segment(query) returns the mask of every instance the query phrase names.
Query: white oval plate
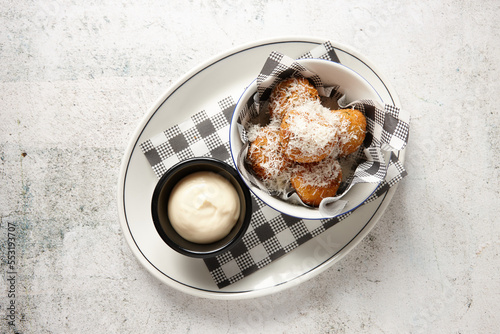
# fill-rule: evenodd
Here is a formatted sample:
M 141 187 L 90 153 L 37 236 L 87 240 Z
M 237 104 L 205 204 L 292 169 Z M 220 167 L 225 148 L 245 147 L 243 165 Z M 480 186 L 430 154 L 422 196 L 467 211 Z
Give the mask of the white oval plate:
M 150 201 L 157 179 L 140 148 L 139 144 L 166 129 L 185 120 L 211 103 L 230 95 L 237 99 L 258 73 L 271 51 L 278 51 L 292 57 L 298 57 L 326 40 L 309 37 L 290 37 L 260 41 L 244 45 L 219 55 L 196 67 L 181 78 L 165 92 L 140 122 L 126 150 L 120 170 L 118 186 L 118 204 L 119 218 L 126 241 L 141 264 L 154 276 L 169 286 L 186 293 L 200 297 L 218 299 L 243 299 L 271 294 L 296 285 L 319 274 L 343 257 L 365 237 L 380 218 L 396 190 L 395 186 L 382 197 L 359 208 L 346 219 L 274 262 L 243 279 L 222 289 L 217 288 L 202 260 L 183 256 L 170 249 L 156 233 L 150 213 Z M 341 63 L 353 69 L 369 81 L 384 101 L 400 107 L 400 102 L 394 90 L 368 60 L 357 52 L 345 46 L 333 43 Z M 403 161 L 404 151 L 399 153 L 399 159 Z

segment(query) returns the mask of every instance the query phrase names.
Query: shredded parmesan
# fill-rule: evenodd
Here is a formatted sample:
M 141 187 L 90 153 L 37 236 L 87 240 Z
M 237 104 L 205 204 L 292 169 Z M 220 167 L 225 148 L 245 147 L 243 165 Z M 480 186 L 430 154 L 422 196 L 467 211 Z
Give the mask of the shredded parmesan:
M 266 125 L 260 124 L 251 125 L 247 130 L 247 136 L 250 143 L 247 159 L 254 172 L 264 184 L 268 190 L 275 194 L 284 194 L 291 189 L 291 180 L 299 175 L 301 187 L 311 187 L 313 193 L 322 189 L 333 189 L 333 184 L 340 182 L 341 176 L 351 175 L 351 170 L 347 175 L 341 172 L 345 167 L 340 164 L 338 158 L 345 156 L 344 152 L 345 146 L 357 147 L 353 143 L 362 142 L 364 135 L 364 129 L 353 120 L 349 111 L 343 110 L 344 114 L 331 110 L 322 104 L 315 89 L 305 78 L 293 78 L 284 81 L 274 89 L 271 95 L 269 109 L 271 118 Z M 305 157 L 304 161 L 299 159 Z
M 319 100 L 319 95 L 316 89 L 309 83 L 307 79 L 294 77 L 287 80 L 283 81 L 274 88 L 271 94 L 269 107 L 270 111 L 271 121 L 281 120 L 287 111 L 310 101 Z
M 339 161 L 331 157 L 329 157 L 317 163 L 311 164 L 296 165 L 295 169 L 297 174 L 299 172 L 303 186 L 308 186 L 320 188 L 324 188 L 329 187 L 332 181 L 336 180 L 341 172 L 341 167 Z
M 260 125 L 256 124 L 252 125 L 247 129 L 247 137 L 249 142 L 251 142 L 255 141 L 260 132 L 262 128 Z
M 333 118 L 330 117 L 331 111 L 327 108 L 323 107 L 318 101 L 310 101 L 288 112 L 283 121 L 282 130 L 286 139 L 286 146 L 285 153 L 292 156 L 297 154 L 303 155 L 306 159 L 321 155 L 324 157 L 330 154 L 337 137 L 336 127 L 332 123 Z
M 248 159 L 253 168 L 256 173 L 264 183 L 275 191 L 284 187 L 286 182 L 285 178 L 289 178 L 286 174 L 286 169 L 291 163 L 281 152 L 281 148 L 279 140 L 278 128 L 273 126 L 267 126 L 256 129 L 252 129 L 251 134 L 256 137 L 250 146 L 249 145 Z

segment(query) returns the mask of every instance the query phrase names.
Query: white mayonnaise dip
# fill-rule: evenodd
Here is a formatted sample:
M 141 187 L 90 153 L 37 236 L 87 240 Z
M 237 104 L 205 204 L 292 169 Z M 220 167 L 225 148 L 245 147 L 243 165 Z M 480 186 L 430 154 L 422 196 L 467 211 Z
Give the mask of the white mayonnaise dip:
M 225 178 L 213 172 L 202 171 L 193 173 L 185 177 L 178 182 L 173 189 L 168 202 L 168 215 L 172 226 L 180 236 L 187 240 L 195 243 L 204 244 L 215 242 L 225 237 L 233 227 L 238 219 L 240 211 L 240 204 L 238 195 L 232 184 Z

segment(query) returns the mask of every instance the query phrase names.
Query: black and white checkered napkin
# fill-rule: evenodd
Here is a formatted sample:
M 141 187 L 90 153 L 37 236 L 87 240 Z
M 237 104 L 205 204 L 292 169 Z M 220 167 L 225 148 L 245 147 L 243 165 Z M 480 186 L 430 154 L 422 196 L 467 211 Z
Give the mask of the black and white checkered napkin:
M 216 257 L 203 260 L 219 289 L 227 286 L 247 276 L 265 266 L 348 217 L 352 211 L 333 218 L 320 220 L 305 220 L 285 215 L 271 208 L 252 195 L 253 199 L 253 211 L 251 225 L 240 243 L 227 252 Z M 233 97 L 226 97 L 197 113 L 185 121 L 166 130 L 143 142 L 140 146 L 158 179 L 175 163 L 191 157 L 204 156 L 214 157 L 234 166 L 229 149 L 229 126 L 235 105 Z M 396 154 L 392 151 L 389 163 L 386 168 L 385 177 L 365 203 L 370 202 L 382 195 L 392 186 L 398 182 L 406 175 L 406 171 L 398 159 Z M 387 109 L 387 114 L 383 117 L 388 123 L 382 122 L 379 131 L 391 133 L 398 133 L 400 117 L 398 108 L 392 107 Z M 310 51 L 306 56 L 338 61 L 333 46 L 328 42 Z M 372 110 L 369 105 L 362 111 L 369 115 Z M 396 145 L 399 141 L 395 143 L 390 140 L 384 140 L 388 143 Z M 402 139 L 401 149 L 408 137 Z
M 169 128 L 141 144 L 140 147 L 147 158 L 158 178 L 160 178 L 170 167 L 179 162 L 189 158 L 206 156 L 213 157 L 228 163 L 232 164 L 232 160 L 229 148 L 229 131 L 231 119 L 235 104 L 233 98 L 229 96 L 209 106 L 205 109 L 197 113 L 185 121 L 179 124 Z

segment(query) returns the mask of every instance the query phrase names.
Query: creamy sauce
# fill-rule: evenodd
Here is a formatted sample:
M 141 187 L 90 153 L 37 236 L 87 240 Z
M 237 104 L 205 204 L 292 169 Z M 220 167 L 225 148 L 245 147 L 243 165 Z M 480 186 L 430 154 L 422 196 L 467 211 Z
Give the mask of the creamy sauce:
M 240 211 L 240 204 L 238 194 L 232 184 L 225 178 L 213 172 L 204 171 L 191 174 L 180 180 L 173 189 L 168 202 L 168 213 L 171 224 L 178 234 L 187 240 L 195 243 L 204 244 L 215 242 L 225 237 L 231 230 L 238 219 Z

